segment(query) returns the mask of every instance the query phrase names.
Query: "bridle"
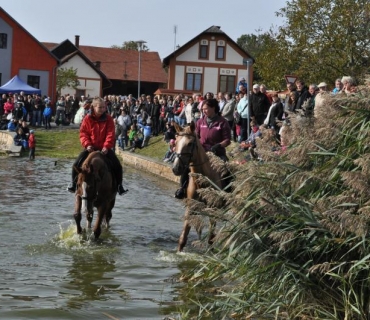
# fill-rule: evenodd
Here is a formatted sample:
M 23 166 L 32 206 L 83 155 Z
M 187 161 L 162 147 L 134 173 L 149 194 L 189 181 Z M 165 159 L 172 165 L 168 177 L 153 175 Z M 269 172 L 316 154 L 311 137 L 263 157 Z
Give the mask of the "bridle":
M 198 149 L 197 140 L 195 135 L 194 134 L 186 133 L 179 133 L 176 135 L 181 136 L 188 136 L 193 138 L 192 140 L 190 152 L 179 152 L 181 153 L 175 152 L 175 158 L 178 158 L 182 165 L 182 166 L 187 167 L 193 167 L 200 166 L 209 161 L 208 157 L 204 162 L 203 162 L 199 164 L 192 164 L 192 160 L 194 152 L 195 151 Z M 189 159 L 187 163 L 184 163 L 183 158 L 183 156 L 189 156 Z
M 94 202 L 92 201 L 96 200 L 97 196 L 97 193 L 96 193 L 91 197 L 80 195 L 79 195 L 82 200 L 87 200 L 89 202 Z M 94 177 L 93 182 L 93 187 L 95 191 L 96 189 L 96 184 L 97 186 L 96 180 Z

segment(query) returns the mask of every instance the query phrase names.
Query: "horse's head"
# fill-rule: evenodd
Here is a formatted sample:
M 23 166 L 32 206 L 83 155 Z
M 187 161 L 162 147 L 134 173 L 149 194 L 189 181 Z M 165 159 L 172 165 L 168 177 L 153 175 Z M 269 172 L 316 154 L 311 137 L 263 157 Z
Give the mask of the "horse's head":
M 172 169 L 174 174 L 177 176 L 181 175 L 185 170 L 187 168 L 194 162 L 196 154 L 198 147 L 198 142 L 195 131 L 195 125 L 192 121 L 189 127 L 183 128 L 176 124 L 175 123 L 176 135 L 175 158 Z

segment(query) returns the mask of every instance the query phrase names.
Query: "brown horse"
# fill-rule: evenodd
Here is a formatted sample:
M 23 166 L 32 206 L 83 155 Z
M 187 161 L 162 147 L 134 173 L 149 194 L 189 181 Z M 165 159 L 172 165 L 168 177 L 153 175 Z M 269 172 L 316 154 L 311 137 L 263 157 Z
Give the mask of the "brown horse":
M 93 217 L 93 207 L 96 207 L 98 212 L 96 221 L 93 230 L 96 240 L 101 235 L 101 224 L 104 221 L 108 229 L 112 214 L 112 210 L 115 204 L 115 200 L 117 191 L 115 178 L 107 162 L 106 156 L 99 151 L 96 151 L 89 154 L 85 161 L 83 163 L 81 168 L 73 167 L 79 173 L 77 183 L 77 187 L 75 201 L 75 209 L 74 218 L 76 222 L 78 235 L 82 233 L 81 223 L 81 210 L 85 213 L 87 221 L 87 227 L 91 228 Z
M 195 132 L 195 124 L 192 122 L 189 126 L 185 128 L 175 125 L 176 133 L 177 131 L 175 152 L 176 156 L 172 166 L 173 173 L 177 176 L 182 175 L 186 170 L 190 170 L 190 173 L 195 174 L 200 174 L 211 180 L 214 185 L 221 189 L 222 185 L 221 176 L 211 165 L 208 157 Z M 186 244 L 191 227 L 190 220 L 191 213 L 189 208 L 187 207 L 185 214 L 183 228 L 179 240 L 178 247 L 178 251 L 182 251 Z M 186 199 L 200 199 L 196 191 L 200 187 L 193 175 L 190 174 L 186 194 Z M 209 223 L 209 230 L 208 243 L 212 245 L 214 236 L 215 220 L 210 218 Z M 196 226 L 195 228 L 200 239 L 201 236 L 202 226 Z

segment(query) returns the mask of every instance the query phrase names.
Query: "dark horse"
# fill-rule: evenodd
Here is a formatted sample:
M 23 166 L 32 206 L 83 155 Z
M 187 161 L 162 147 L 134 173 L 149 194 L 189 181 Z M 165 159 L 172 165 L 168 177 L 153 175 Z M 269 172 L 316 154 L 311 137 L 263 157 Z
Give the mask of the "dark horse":
M 108 228 L 112 215 L 112 210 L 115 204 L 115 200 L 117 191 L 115 178 L 105 156 L 99 151 L 90 153 L 80 168 L 74 167 L 75 170 L 79 173 L 77 183 L 77 187 L 75 201 L 75 210 L 74 217 L 76 222 L 78 235 L 82 233 L 81 222 L 81 210 L 85 213 L 87 221 L 87 227 L 91 228 L 93 217 L 93 207 L 96 207 L 98 212 L 96 221 L 93 230 L 96 240 L 101 235 L 101 225 L 104 220 Z
M 176 157 L 173 163 L 172 171 L 177 176 L 182 175 L 186 170 L 190 170 L 190 173 L 203 175 L 212 181 L 214 185 L 221 189 L 222 185 L 221 176 L 211 165 L 208 157 L 195 132 L 195 124 L 192 122 L 187 128 L 182 128 L 175 124 L 177 134 L 176 139 L 176 145 L 175 149 Z M 191 213 L 188 207 L 185 213 L 183 228 L 179 240 L 178 247 L 178 251 L 182 251 L 186 244 L 191 227 L 190 218 Z M 186 199 L 199 199 L 198 195 L 196 191 L 200 187 L 195 178 L 190 174 L 186 195 Z M 215 220 L 210 218 L 208 242 L 209 244 L 213 243 L 215 224 Z M 201 227 L 195 227 L 200 238 L 202 229 Z

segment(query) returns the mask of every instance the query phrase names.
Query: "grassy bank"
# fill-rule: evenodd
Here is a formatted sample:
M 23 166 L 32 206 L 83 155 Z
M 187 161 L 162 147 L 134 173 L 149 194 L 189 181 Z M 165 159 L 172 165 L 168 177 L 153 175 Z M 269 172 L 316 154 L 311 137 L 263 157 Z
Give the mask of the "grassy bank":
M 79 140 L 79 133 L 78 129 L 65 129 L 39 130 L 35 129 L 36 147 L 36 157 L 43 157 L 58 158 L 65 159 L 76 158 L 82 149 Z
M 36 130 L 35 135 L 37 141 L 36 148 L 36 157 L 45 157 L 65 159 L 75 159 L 82 150 L 82 148 L 79 139 L 79 133 L 78 129 L 57 129 L 47 130 L 39 129 L 41 130 Z M 136 149 L 135 153 L 158 160 L 162 160 L 169 146 L 163 141 L 163 136 L 159 136 L 157 137 L 151 137 L 148 147 L 141 149 Z

